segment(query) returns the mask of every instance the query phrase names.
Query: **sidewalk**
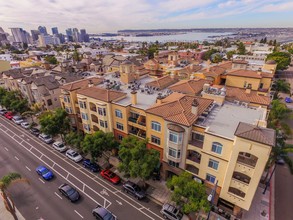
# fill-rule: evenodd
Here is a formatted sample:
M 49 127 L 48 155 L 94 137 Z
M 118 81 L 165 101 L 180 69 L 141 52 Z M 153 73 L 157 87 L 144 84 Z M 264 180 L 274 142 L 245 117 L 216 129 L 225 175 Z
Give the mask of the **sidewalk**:
M 1 196 L 0 203 L 0 220 L 14 220 L 14 219 L 10 212 L 9 213 L 5 207 L 2 197 L 1 195 L 0 198 Z M 25 220 L 25 219 L 17 209 L 16 210 L 16 214 L 18 218 L 18 220 Z

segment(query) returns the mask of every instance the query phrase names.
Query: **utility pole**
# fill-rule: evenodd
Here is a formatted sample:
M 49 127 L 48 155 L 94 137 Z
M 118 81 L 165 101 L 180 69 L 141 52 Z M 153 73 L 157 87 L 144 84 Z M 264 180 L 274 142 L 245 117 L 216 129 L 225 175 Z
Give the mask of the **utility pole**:
M 265 190 L 264 188 L 263 194 L 265 194 L 267 189 L 270 184 L 271 179 L 275 171 L 277 165 L 275 162 L 274 166 L 273 171 L 272 171 L 268 181 L 266 183 Z
M 217 180 L 215 185 L 213 189 L 208 197 L 209 198 L 207 198 L 211 205 L 212 207 L 213 204 L 216 191 L 218 183 L 218 180 Z M 210 215 L 211 211 L 211 209 L 208 214 L 207 220 L 209 220 Z

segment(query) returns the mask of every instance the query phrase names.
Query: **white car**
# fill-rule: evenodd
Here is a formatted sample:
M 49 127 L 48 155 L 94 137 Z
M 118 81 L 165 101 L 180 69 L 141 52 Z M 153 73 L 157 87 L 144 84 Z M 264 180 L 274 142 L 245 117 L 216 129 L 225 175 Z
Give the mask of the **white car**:
M 80 162 L 83 158 L 80 154 L 75 151 L 71 149 L 70 149 L 66 151 L 66 156 L 70 159 L 76 162 Z
M 24 129 L 28 129 L 30 126 L 30 124 L 29 123 L 25 121 L 26 122 L 22 122 L 21 125 L 21 127 L 26 128 Z
M 53 141 L 52 137 L 49 135 L 43 133 L 38 136 L 43 142 L 44 142 L 48 144 L 51 144 Z
M 13 116 L 12 121 L 19 125 L 23 122 L 23 118 L 20 116 Z
M 67 148 L 64 144 L 65 143 L 60 142 L 56 141 L 58 142 L 55 142 L 52 144 L 53 148 L 60 152 L 63 152 L 68 149 Z

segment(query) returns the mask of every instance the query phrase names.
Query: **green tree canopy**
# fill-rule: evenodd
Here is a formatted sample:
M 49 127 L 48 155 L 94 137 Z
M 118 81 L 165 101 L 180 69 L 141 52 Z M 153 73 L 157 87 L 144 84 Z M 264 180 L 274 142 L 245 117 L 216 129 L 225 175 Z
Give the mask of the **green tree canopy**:
M 287 114 L 289 110 L 286 105 L 287 104 L 282 103 L 280 100 L 276 99 L 277 100 L 273 100 L 271 104 L 272 104 L 271 110 L 269 116 L 270 116 L 270 120 L 280 120 L 284 118 L 286 114 L 286 112 Z
M 266 60 L 272 60 L 276 61 L 277 65 L 277 70 L 282 70 L 286 69 L 291 62 L 291 57 L 290 53 L 284 52 L 274 52 L 268 55 Z
M 228 59 L 230 60 L 233 56 L 235 53 L 236 55 L 236 51 L 234 50 L 230 51 L 229 50 L 226 54 Z
M 218 63 L 222 61 L 222 56 L 219 54 L 217 54 L 213 57 L 212 62 L 214 63 Z
M 245 48 L 245 44 L 244 46 L 243 42 L 240 42 L 238 45 L 237 51 L 239 53 L 237 54 L 244 55 L 246 51 Z
M 206 212 L 210 210 L 210 205 L 207 199 L 206 189 L 204 185 L 193 180 L 192 176 L 190 173 L 186 172 L 182 172 L 179 176 L 174 176 L 170 179 L 167 182 L 167 187 L 172 190 L 172 194 L 171 198 L 178 206 L 182 207 L 183 212 L 187 214 L 193 212 L 197 212 L 201 210 L 203 210 Z
M 274 86 L 273 84 L 273 89 L 274 87 L 277 93 L 281 92 L 289 94 L 291 90 L 290 83 L 287 81 L 283 79 L 278 79 L 277 81 L 276 79 Z
M 70 127 L 69 120 L 67 112 L 63 109 L 61 108 L 57 108 L 56 111 L 52 112 L 49 112 L 40 116 L 40 119 L 41 131 L 45 133 L 50 135 L 55 136 L 58 134 L 60 134 L 63 141 L 65 135 L 69 130 Z
M 77 133 L 72 131 L 67 134 L 66 133 L 65 139 L 65 143 L 70 145 L 78 149 L 78 150 L 82 150 L 82 143 L 84 139 L 84 137 L 82 133 Z
M 204 60 L 207 60 L 211 59 L 212 54 L 219 52 L 215 49 L 210 49 L 212 50 L 208 50 L 207 53 L 206 51 L 203 57 Z
M 56 57 L 54 56 L 46 56 L 45 59 L 45 61 L 49 62 L 49 63 L 54 65 L 58 63 Z
M 28 110 L 28 101 L 20 96 L 19 92 L 13 91 L 8 91 L 2 88 L 0 90 L 0 104 L 8 109 L 13 111 L 22 113 Z
M 151 177 L 153 172 L 155 168 L 158 164 L 160 160 L 159 157 L 159 152 L 153 149 L 148 149 L 146 145 L 148 140 L 140 140 L 137 138 L 132 136 L 128 136 L 123 139 L 120 145 L 119 156 L 121 160 L 118 169 L 124 172 L 129 175 L 133 178 L 140 178 L 143 182 L 143 183 Z
M 90 153 L 93 161 L 97 159 L 96 158 L 101 156 L 104 150 L 105 151 L 110 150 L 118 147 L 118 144 L 115 139 L 112 133 L 105 133 L 102 131 L 98 131 L 93 134 L 87 134 L 84 139 L 82 143 L 82 148 L 83 152 L 88 153 Z

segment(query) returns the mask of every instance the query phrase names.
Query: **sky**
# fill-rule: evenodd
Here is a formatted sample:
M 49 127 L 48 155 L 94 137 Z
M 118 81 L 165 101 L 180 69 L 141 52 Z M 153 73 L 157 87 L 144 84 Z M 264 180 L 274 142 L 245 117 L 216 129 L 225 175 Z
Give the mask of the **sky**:
M 6 31 L 10 33 L 8 28 L 15 27 L 20 27 L 28 31 L 35 29 L 40 25 L 47 27 L 47 31 L 51 34 L 51 27 L 58 27 L 62 33 L 67 27 L 85 28 L 88 33 L 117 32 L 117 30 L 128 29 L 148 29 L 181 28 L 219 28 L 242 27 L 293 27 L 293 0 L 230 0 L 226 1 L 222 0 L 0 0 L 0 26 Z

